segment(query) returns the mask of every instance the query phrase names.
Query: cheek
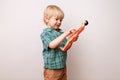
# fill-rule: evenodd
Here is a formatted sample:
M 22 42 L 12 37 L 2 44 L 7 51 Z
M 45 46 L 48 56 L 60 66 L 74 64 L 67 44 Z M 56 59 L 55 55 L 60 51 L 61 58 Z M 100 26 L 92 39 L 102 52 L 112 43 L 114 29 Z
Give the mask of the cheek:
M 56 23 L 53 21 L 49 24 L 51 24 L 51 26 L 55 26 Z
M 54 24 L 56 24 L 56 21 L 54 20 L 51 22 Z

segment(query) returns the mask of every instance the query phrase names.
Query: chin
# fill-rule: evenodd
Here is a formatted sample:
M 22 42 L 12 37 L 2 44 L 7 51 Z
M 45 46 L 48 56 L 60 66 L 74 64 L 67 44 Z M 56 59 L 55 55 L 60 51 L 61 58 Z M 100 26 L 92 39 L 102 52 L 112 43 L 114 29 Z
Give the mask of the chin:
M 59 29 L 59 27 L 55 27 L 55 29 Z

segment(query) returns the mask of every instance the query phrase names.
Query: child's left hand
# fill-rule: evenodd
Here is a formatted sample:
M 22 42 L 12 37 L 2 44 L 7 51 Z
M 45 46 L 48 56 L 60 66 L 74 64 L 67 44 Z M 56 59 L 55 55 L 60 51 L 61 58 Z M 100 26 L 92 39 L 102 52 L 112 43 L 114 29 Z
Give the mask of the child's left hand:
M 74 41 L 73 39 L 74 42 L 78 40 L 79 36 L 74 37 Z

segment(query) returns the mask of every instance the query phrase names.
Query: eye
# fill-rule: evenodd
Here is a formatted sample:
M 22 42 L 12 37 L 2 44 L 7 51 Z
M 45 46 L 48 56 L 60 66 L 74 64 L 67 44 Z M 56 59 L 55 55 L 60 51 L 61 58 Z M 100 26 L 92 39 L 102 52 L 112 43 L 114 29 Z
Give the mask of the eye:
M 62 22 L 62 19 L 60 19 L 60 22 Z
M 62 19 L 59 18 L 55 18 L 56 21 L 58 21 L 62 22 Z
M 57 17 L 56 20 L 59 20 Z

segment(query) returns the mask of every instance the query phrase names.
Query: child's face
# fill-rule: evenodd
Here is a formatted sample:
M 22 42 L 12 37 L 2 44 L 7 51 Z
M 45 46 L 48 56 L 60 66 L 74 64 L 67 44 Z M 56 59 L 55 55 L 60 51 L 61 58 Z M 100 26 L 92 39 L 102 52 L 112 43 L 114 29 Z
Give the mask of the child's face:
M 62 21 L 63 20 L 59 18 L 52 16 L 54 17 L 49 18 L 48 21 L 48 26 L 53 27 L 51 28 L 58 29 L 60 26 Z

